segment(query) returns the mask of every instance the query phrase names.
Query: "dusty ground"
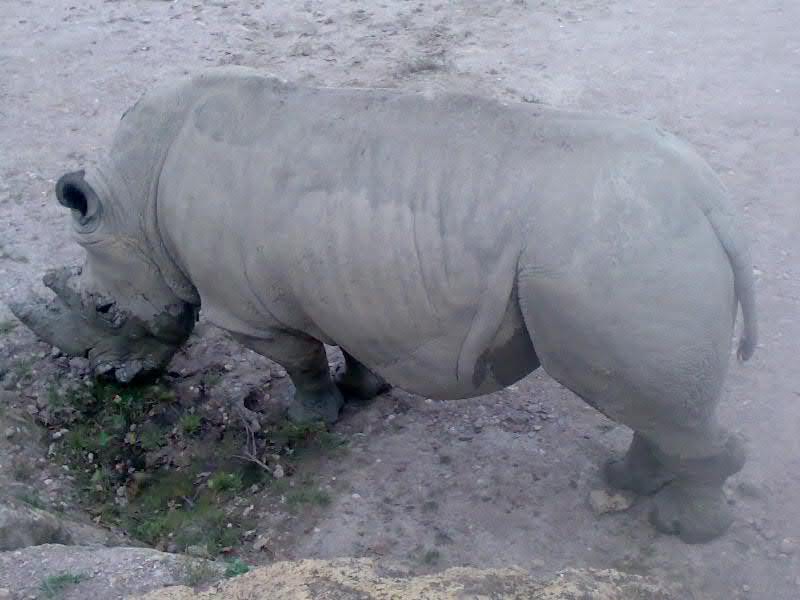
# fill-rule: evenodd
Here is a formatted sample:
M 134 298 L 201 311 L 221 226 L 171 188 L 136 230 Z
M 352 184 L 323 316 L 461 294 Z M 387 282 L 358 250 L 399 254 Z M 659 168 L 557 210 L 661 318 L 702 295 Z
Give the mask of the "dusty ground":
M 625 513 L 596 517 L 587 504 L 588 491 L 601 485 L 598 469 L 608 455 L 623 450 L 629 436 L 540 373 L 501 393 L 470 401 L 438 403 L 394 391 L 359 413 L 349 412 L 337 430 L 352 440 L 349 454 L 313 464 L 317 481 L 330 481 L 333 505 L 277 530 L 267 510 L 261 513 L 272 553 L 249 553 L 250 562 L 287 558 L 358 556 L 404 561 L 421 573 L 453 566 L 503 567 L 515 564 L 545 576 L 563 567 L 615 567 L 683 582 L 700 598 L 794 599 L 800 595 L 800 551 L 782 539 L 800 539 L 800 379 L 796 367 L 800 344 L 800 239 L 797 234 L 800 217 L 800 4 L 778 0 L 558 1 L 467 0 L 448 2 L 310 0 L 306 2 L 166 2 L 8 0 L 0 5 L 0 321 L 11 318 L 3 302 L 34 283 L 47 266 L 78 262 L 79 249 L 68 241 L 66 216 L 52 201 L 52 182 L 61 173 L 88 163 L 107 144 L 121 113 L 154 81 L 205 66 L 232 63 L 255 66 L 290 79 L 332 85 L 468 90 L 498 97 L 650 117 L 695 144 L 722 175 L 745 219 L 757 269 L 763 347 L 747 366 L 733 365 L 726 385 L 722 418 L 751 439 L 751 461 L 729 488 L 738 520 L 727 536 L 706 546 L 690 546 L 655 533 L 646 522 L 647 504 L 644 500 Z M 180 360 L 212 360 L 232 366 L 227 382 L 253 380 L 266 364 L 209 330 Z M 30 358 L 33 377 L 53 372 L 48 349 L 20 328 L 0 335 L 0 373 Z M 22 405 L 37 392 L 21 385 Z M 286 388 L 278 386 L 272 400 L 284 402 Z

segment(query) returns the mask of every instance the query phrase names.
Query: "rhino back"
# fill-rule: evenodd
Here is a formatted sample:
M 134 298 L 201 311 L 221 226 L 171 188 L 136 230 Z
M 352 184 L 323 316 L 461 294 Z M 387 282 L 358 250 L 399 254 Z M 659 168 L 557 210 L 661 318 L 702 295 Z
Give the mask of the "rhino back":
M 204 311 L 221 326 L 254 336 L 277 324 L 339 344 L 393 381 L 425 381 L 420 391 L 453 396 L 474 394 L 473 367 L 506 319 L 513 318 L 522 326 L 518 311 L 508 311 L 525 225 L 529 217 L 529 172 L 519 136 L 530 124 L 530 116 L 507 111 L 495 103 L 459 96 L 427 98 L 382 91 L 308 89 L 274 85 L 256 78 L 245 78 L 207 91 L 192 108 L 166 159 L 159 187 L 159 214 L 170 248 L 202 295 Z

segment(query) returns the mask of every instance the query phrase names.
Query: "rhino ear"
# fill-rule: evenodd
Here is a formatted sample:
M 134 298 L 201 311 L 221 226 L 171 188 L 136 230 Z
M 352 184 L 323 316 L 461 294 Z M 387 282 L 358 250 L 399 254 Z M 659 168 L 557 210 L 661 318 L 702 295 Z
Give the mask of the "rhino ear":
M 85 171 L 81 170 L 63 175 L 56 184 L 56 195 L 60 204 L 71 209 L 74 218 L 81 229 L 86 229 L 97 223 L 102 208 L 98 197 L 94 190 L 85 179 Z

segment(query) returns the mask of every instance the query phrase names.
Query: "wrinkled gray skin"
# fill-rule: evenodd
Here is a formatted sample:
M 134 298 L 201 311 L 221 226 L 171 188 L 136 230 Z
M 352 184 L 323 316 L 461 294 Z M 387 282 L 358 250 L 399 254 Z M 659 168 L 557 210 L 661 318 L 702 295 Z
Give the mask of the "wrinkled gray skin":
M 742 307 L 744 325 L 738 355 L 748 359 L 756 344 L 755 304 L 749 254 L 722 186 L 709 167 L 683 142 L 651 125 L 635 121 L 503 103 L 460 95 L 410 95 L 388 90 L 316 89 L 297 87 L 243 68 L 224 68 L 163 87 L 145 96 L 123 117 L 108 159 L 95 170 L 63 176 L 56 191 L 60 202 L 72 209 L 78 242 L 88 250 L 84 269 L 47 275 L 59 299 L 14 305 L 14 312 L 41 336 L 72 354 L 89 355 L 95 370 L 123 381 L 162 368 L 191 331 L 197 309 L 250 348 L 284 365 L 296 386 L 292 418 L 336 420 L 344 397 L 371 397 L 391 384 L 433 398 L 464 398 L 502 389 L 539 367 L 608 416 L 636 431 L 627 456 L 607 464 L 607 478 L 616 486 L 655 495 L 652 519 L 657 528 L 696 543 L 718 536 L 731 522 L 721 495 L 722 481 L 742 467 L 744 454 L 739 440 L 718 427 L 715 410 L 729 358 L 737 305 Z M 322 343 L 341 346 L 348 368 L 337 383 L 330 374 Z

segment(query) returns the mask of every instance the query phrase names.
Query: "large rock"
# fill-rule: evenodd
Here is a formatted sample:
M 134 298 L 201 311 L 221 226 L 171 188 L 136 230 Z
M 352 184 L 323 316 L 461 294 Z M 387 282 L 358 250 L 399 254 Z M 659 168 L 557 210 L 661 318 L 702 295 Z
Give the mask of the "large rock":
M 67 583 L 59 593 L 58 600 L 103 600 L 118 599 L 160 588 L 208 578 L 216 579 L 221 577 L 225 566 L 180 555 L 163 553 L 149 548 L 42 545 L 0 554 L 0 589 L 9 592 L 6 596 L 15 600 L 50 597 L 43 592 L 47 579 L 65 574 L 75 577 L 76 582 Z
M 676 600 L 684 596 L 652 579 L 611 570 L 567 570 L 548 582 L 537 581 L 524 571 L 517 569 L 484 570 L 468 568 L 452 568 L 438 574 L 413 577 L 381 569 L 370 559 L 342 559 L 332 561 L 310 560 L 277 563 L 256 569 L 240 577 L 220 583 L 206 592 L 196 592 L 188 587 L 174 587 L 151 592 L 138 600 L 317 600 L 321 599 L 340 600 L 459 600 L 464 599 L 573 600 L 580 598 L 595 600 L 630 600 L 634 598 L 646 598 L 650 600 Z

